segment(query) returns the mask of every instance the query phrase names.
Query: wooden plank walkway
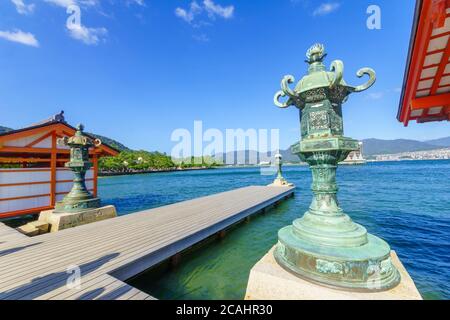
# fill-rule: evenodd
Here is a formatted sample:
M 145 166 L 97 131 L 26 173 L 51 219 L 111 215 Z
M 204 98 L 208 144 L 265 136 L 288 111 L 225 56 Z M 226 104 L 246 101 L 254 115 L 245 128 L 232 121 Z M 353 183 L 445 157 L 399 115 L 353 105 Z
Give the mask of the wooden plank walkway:
M 123 282 L 128 279 L 241 220 L 293 194 L 294 187 L 251 186 L 148 210 L 53 233 L 30 238 L 22 235 L 0 223 L 0 299 L 155 299 Z M 71 278 L 75 265 L 81 272 L 81 288 L 72 288 L 66 285 Z

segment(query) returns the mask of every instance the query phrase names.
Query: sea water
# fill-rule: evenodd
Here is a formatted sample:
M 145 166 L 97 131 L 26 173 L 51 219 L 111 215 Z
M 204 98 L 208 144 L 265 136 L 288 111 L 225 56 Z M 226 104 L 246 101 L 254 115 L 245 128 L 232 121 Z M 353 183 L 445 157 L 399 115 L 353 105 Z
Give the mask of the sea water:
M 340 205 L 355 221 L 365 226 L 369 232 L 386 240 L 396 252 L 413 279 L 425 299 L 450 299 L 450 160 L 428 161 L 375 162 L 364 165 L 340 166 L 337 173 Z M 181 264 L 176 268 L 149 271 L 131 280 L 131 284 L 159 299 L 243 299 L 250 270 L 277 241 L 277 230 L 303 215 L 311 201 L 311 173 L 307 166 L 284 166 L 284 177 L 296 185 L 295 197 L 285 201 L 278 207 L 251 219 L 251 222 L 238 225 L 221 240 L 214 241 L 182 257 Z M 103 203 L 114 204 L 120 214 L 129 214 L 142 210 L 250 185 L 266 185 L 273 180 L 274 176 L 261 175 L 259 168 L 225 168 L 206 170 L 110 177 L 100 179 L 99 188 Z

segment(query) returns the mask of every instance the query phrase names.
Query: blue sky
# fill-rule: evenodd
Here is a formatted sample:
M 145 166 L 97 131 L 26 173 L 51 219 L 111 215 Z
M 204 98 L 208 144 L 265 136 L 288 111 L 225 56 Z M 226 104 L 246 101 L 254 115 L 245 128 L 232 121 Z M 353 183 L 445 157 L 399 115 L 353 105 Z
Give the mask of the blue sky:
M 328 1 L 298 0 L 199 0 L 193 1 L 180 0 L 0 0 L 0 125 L 18 128 L 48 117 L 64 108 L 68 122 L 75 124 L 83 121 L 87 130 L 114 138 L 133 148 L 171 152 L 174 142 L 169 141 L 173 130 L 179 128 L 192 130 L 194 120 L 202 120 L 204 128 L 268 128 L 280 128 L 281 147 L 286 147 L 299 139 L 298 111 L 294 108 L 284 110 L 274 107 L 272 100 L 284 74 L 293 74 L 298 81 L 306 72 L 305 51 L 315 42 L 324 43 L 328 52 L 327 65 L 335 58 L 345 62 L 345 80 L 355 85 L 366 81 L 354 75 L 360 67 L 369 66 L 377 71 L 378 82 L 369 90 L 352 96 L 344 106 L 345 135 L 357 138 L 407 138 L 423 140 L 449 135 L 448 123 L 413 124 L 406 128 L 396 120 L 396 116 L 408 47 L 415 1 L 405 0 L 368 1 L 332 0 Z M 381 30 L 370 30 L 366 27 L 367 7 L 373 3 L 381 8 Z M 81 26 L 77 29 L 69 29 L 66 24 L 68 18 L 67 5 L 76 4 L 81 8 Z

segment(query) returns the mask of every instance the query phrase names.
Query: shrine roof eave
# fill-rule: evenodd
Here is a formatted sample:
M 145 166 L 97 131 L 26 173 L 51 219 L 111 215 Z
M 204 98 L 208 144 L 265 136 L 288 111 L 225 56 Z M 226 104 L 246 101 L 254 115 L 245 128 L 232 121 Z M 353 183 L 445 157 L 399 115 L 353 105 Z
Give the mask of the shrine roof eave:
M 49 120 L 49 121 L 26 127 L 14 130 L 7 131 L 0 134 L 0 142 L 14 139 L 18 135 L 25 133 L 28 131 L 39 131 L 39 129 L 43 129 L 47 127 L 55 126 L 55 127 L 59 126 L 63 126 L 68 129 L 71 134 L 75 134 L 76 128 L 64 121 L 53 120 Z M 100 155 L 107 156 L 114 156 L 120 153 L 120 151 L 113 147 L 105 143 L 101 143 L 103 144 L 98 148 L 102 151 Z M 95 137 L 87 133 L 85 134 L 95 140 Z
M 450 45 L 449 41 L 450 35 L 450 0 L 417 0 L 414 16 L 401 94 L 397 115 L 397 120 L 407 126 L 410 121 L 415 120 L 419 123 L 434 121 L 450 120 Z

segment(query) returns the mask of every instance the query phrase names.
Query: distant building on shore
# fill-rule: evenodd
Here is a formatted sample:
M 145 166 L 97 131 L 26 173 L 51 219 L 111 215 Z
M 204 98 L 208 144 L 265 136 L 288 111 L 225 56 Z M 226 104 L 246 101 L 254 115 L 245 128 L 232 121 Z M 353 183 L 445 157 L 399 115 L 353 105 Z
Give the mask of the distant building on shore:
M 443 149 L 428 150 L 420 151 L 406 152 L 391 154 L 381 154 L 375 156 L 376 161 L 390 161 L 413 160 L 443 160 L 450 159 L 450 148 L 441 148 Z

